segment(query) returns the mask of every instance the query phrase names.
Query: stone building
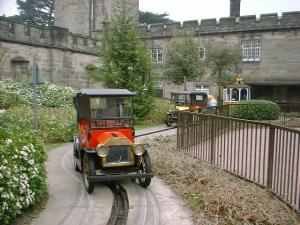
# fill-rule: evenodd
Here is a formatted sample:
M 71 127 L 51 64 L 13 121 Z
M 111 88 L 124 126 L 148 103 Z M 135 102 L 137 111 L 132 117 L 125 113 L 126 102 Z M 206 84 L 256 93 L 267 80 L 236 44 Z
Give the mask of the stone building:
M 200 22 L 196 21 L 188 21 L 181 23 L 164 24 L 142 25 L 140 27 L 142 37 L 145 41 L 148 48 L 152 49 L 152 55 L 153 67 L 157 73 L 162 73 L 168 44 L 171 39 L 178 37 L 178 34 L 185 32 L 194 36 L 201 46 L 199 53 L 204 60 L 209 46 L 214 45 L 225 45 L 240 48 L 242 54 L 241 71 L 241 75 L 245 82 L 252 87 L 252 98 L 267 98 L 275 100 L 279 102 L 300 102 L 300 12 L 291 12 L 283 13 L 280 17 L 276 14 L 267 14 L 258 16 L 240 16 L 240 6 L 241 0 L 231 0 L 230 11 L 231 17 L 218 19 L 205 19 Z M 212 89 L 213 85 L 209 74 L 200 82 L 189 83 L 189 88 L 194 88 L 202 86 L 207 86 Z M 173 85 L 162 83 L 166 97 L 169 96 L 169 92 L 177 88 L 183 89 L 183 86 L 177 87 Z
M 201 45 L 199 53 L 204 61 L 210 45 L 226 45 L 240 48 L 242 53 L 241 74 L 246 83 L 252 87 L 252 97 L 257 98 L 270 98 L 275 99 L 279 102 L 300 102 L 300 12 L 293 12 L 283 13 L 280 17 L 276 13 L 257 16 L 240 16 L 240 8 L 241 0 L 230 0 L 230 17 L 218 19 L 205 19 L 200 22 L 196 21 L 188 21 L 181 23 L 143 25 L 138 26 L 141 37 L 152 54 L 153 68 L 158 74 L 162 74 L 168 44 L 172 38 L 178 38 L 183 31 L 192 35 Z M 97 43 L 95 34 L 101 32 L 103 22 L 109 22 L 118 11 L 120 4 L 125 7 L 130 15 L 137 19 L 139 0 L 56 0 L 56 26 L 49 28 L 41 28 L 29 26 L 25 24 L 18 24 L 8 21 L 4 18 L 0 18 L 0 79 L 10 78 L 19 79 L 28 79 L 32 61 L 36 61 L 39 65 L 43 79 L 61 84 L 70 85 L 76 87 L 85 87 L 90 85 L 86 69 L 87 65 L 97 63 Z M 189 88 L 200 86 L 209 87 L 213 91 L 214 84 L 209 74 L 200 81 L 188 83 Z M 170 90 L 184 88 L 163 82 L 164 94 L 167 98 Z

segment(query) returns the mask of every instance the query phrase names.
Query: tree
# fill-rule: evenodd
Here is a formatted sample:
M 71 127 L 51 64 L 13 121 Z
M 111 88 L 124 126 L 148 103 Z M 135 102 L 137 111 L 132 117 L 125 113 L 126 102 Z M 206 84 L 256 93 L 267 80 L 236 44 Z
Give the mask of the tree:
M 111 24 L 105 24 L 104 34 L 101 58 L 103 63 L 97 74 L 92 77 L 98 80 L 103 81 L 105 86 L 109 88 L 124 88 L 137 93 L 137 95 L 134 99 L 134 110 L 138 119 L 144 118 L 151 110 L 153 104 L 152 91 L 153 93 L 151 74 L 151 59 L 149 54 L 140 38 L 138 37 L 135 24 L 132 18 L 128 17 L 125 12 L 122 12 L 112 20 Z
M 20 11 L 20 15 L 14 18 L 18 21 L 22 20 L 23 22 L 27 22 L 31 24 L 37 25 L 48 26 L 54 25 L 55 18 L 54 17 L 54 0 L 17 0 L 18 8 Z
M 139 11 L 139 22 L 142 23 L 150 24 L 159 23 L 166 23 L 175 22 L 166 17 L 170 16 L 169 15 L 165 13 L 161 14 L 156 14 L 151 12 L 147 12 Z
M 218 88 L 218 101 L 219 105 L 222 105 L 223 99 L 223 88 L 225 84 L 226 80 L 228 80 L 229 76 L 236 72 L 239 64 L 241 61 L 241 54 L 239 49 L 234 47 L 218 46 L 213 46 L 215 47 L 210 47 L 208 51 L 208 60 L 209 66 L 211 69 L 213 76 L 215 76 L 217 82 Z
M 169 45 L 168 50 L 166 57 L 164 76 L 168 79 L 173 81 L 174 83 L 181 84 L 186 80 L 190 80 L 199 79 L 204 73 L 204 65 L 203 61 L 200 57 L 200 44 L 191 37 L 186 35 L 184 37 L 172 40 Z

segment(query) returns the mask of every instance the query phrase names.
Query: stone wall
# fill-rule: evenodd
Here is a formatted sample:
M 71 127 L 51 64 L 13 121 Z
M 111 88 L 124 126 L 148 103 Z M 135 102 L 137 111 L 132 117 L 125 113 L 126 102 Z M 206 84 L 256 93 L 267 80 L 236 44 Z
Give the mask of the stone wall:
M 218 21 L 217 19 L 204 19 L 199 23 L 197 20 L 193 21 L 186 21 L 182 23 L 156 24 L 147 25 L 145 24 L 139 26 L 139 30 L 143 38 L 155 39 L 158 38 L 167 38 L 177 36 L 183 33 L 188 33 L 196 36 L 199 35 L 207 35 L 231 33 L 244 32 L 248 33 L 256 31 L 277 31 L 288 30 L 296 28 L 300 28 L 300 12 L 289 12 L 283 13 L 281 17 L 279 17 L 278 14 L 264 14 L 257 18 L 255 15 L 236 17 L 238 18 L 232 17 L 222 18 Z
M 139 0 L 56 0 L 55 4 L 55 8 L 56 26 L 68 28 L 72 33 L 76 33 L 93 36 L 94 32 L 103 30 L 103 26 L 104 22 L 110 22 L 114 16 L 120 13 L 120 8 L 124 9 L 127 15 L 131 15 L 137 22 L 138 18 Z
M 241 62 L 242 76 L 246 82 L 252 85 L 259 85 L 264 84 L 276 86 L 287 85 L 300 84 L 300 12 L 292 12 L 288 13 L 283 13 L 281 18 L 276 14 L 261 15 L 260 17 L 250 16 L 246 16 L 238 18 L 221 18 L 218 23 L 215 19 L 207 20 L 203 20 L 199 23 L 195 21 L 181 23 L 166 24 L 144 25 L 140 26 L 140 33 L 149 49 L 157 47 L 163 48 L 165 57 L 169 43 L 172 38 L 180 38 L 183 32 L 191 34 L 199 44 L 204 47 L 209 51 L 209 46 L 227 45 L 237 48 L 241 48 L 241 41 L 245 39 L 251 39 L 256 38 L 261 40 L 261 61 L 257 62 Z M 154 71 L 162 77 L 164 68 L 163 65 L 153 65 Z M 211 82 L 214 80 L 209 72 L 199 81 Z M 171 90 L 181 90 L 183 86 L 177 87 L 170 85 L 165 85 L 164 89 Z M 165 97 L 170 96 L 167 93 Z
M 86 65 L 97 63 L 97 43 L 95 39 L 91 39 L 85 36 L 70 33 L 67 29 L 57 27 L 47 28 L 36 27 L 23 24 L 19 24 L 13 23 L 3 18 L 0 18 L 0 79 L 13 79 L 22 80 L 30 78 L 31 69 L 34 61 L 38 64 L 43 81 L 54 82 L 58 84 L 76 87 L 86 87 L 91 85 L 87 76 L 86 69 Z

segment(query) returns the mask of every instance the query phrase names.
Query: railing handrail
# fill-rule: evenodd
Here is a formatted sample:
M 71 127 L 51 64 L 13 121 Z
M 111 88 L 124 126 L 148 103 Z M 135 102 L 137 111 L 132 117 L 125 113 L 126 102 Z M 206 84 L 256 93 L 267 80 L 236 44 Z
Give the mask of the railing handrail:
M 179 112 L 179 115 L 185 113 L 183 114 L 199 115 L 207 117 L 212 117 L 214 118 L 225 119 L 239 122 L 243 122 L 255 125 L 259 125 L 272 127 L 274 128 L 281 129 L 289 131 L 299 133 L 300 135 L 300 130 L 298 130 L 291 128 L 283 126 L 270 123 L 258 121 L 243 119 L 226 116 L 211 114 L 200 113 L 192 112 Z M 180 121 L 178 121 L 178 126 L 180 126 Z M 272 121 L 271 119 L 270 122 Z
M 178 116 L 177 143 L 178 150 L 181 150 L 191 154 L 196 158 L 203 160 L 228 172 L 244 179 L 255 183 L 266 188 L 273 193 L 280 199 L 300 213 L 300 176 L 299 172 L 300 166 L 300 130 L 293 129 L 278 125 L 259 121 L 255 121 L 242 119 L 219 115 L 189 112 L 179 112 Z

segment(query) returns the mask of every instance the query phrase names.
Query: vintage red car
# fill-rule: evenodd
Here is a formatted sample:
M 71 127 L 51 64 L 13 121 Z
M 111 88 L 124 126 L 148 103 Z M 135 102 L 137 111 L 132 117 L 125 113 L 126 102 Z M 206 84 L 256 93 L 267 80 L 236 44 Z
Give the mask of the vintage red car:
M 125 89 L 83 89 L 78 92 L 74 99 L 74 104 L 77 111 L 78 131 L 78 135 L 74 139 L 74 166 L 76 170 L 82 173 L 83 183 L 88 193 L 93 193 L 95 182 L 103 182 L 119 180 L 126 178 L 137 180 L 141 186 L 146 187 L 150 185 L 152 174 L 150 158 L 147 149 L 147 145 L 140 143 L 135 143 L 135 131 L 133 125 L 133 114 L 132 99 L 136 94 Z

